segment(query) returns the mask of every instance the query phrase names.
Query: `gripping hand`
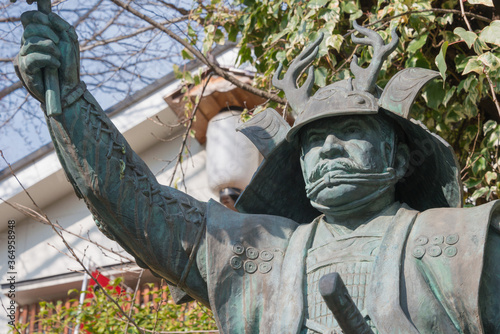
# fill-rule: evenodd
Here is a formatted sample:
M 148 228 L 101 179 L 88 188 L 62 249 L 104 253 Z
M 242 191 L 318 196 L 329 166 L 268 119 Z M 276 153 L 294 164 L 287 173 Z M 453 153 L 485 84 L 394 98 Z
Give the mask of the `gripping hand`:
M 72 26 L 55 14 L 51 13 L 47 15 L 37 11 L 30 11 L 24 13 L 21 18 L 24 29 L 21 48 L 16 60 L 16 71 L 20 79 L 31 94 L 40 102 L 45 103 L 45 89 L 42 73 L 42 69 L 47 68 L 57 68 L 58 70 L 61 97 L 65 96 L 73 90 L 77 86 L 80 81 L 79 74 L 79 48 L 77 36 Z

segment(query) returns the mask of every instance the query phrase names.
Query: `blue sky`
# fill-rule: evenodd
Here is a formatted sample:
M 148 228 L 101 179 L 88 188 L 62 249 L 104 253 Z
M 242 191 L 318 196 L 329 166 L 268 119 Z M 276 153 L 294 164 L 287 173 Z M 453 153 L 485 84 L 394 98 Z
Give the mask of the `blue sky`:
M 148 84 L 172 71 L 172 66 L 182 62 L 179 56 L 181 48 L 164 34 L 154 30 L 146 31 L 137 37 L 125 39 L 112 44 L 98 46 L 93 43 L 130 34 L 149 25 L 125 12 L 113 20 L 119 8 L 110 2 L 104 1 L 97 10 L 91 13 L 88 19 L 78 24 L 76 30 L 83 50 L 81 54 L 81 68 L 82 78 L 101 105 L 105 109 L 120 101 Z M 9 163 L 13 163 L 35 151 L 50 141 L 43 114 L 37 101 L 27 95 L 26 89 L 22 88 L 0 100 L 0 147 Z M 6 0 L 2 0 L 0 7 L 0 67 L 0 91 L 18 81 L 11 62 L 6 61 L 17 55 L 23 30 L 20 21 L 10 23 L 2 22 L 2 19 L 19 17 L 21 12 L 36 9 L 35 5 L 28 5 L 23 1 L 13 4 Z M 72 24 L 78 23 L 78 18 L 87 13 L 98 0 L 66 0 L 52 9 Z M 161 22 L 180 15 L 170 9 L 149 5 L 149 1 L 133 1 L 143 13 Z M 181 23 L 168 27 L 183 36 L 186 25 Z M 189 3 L 185 1 L 170 1 L 176 5 L 189 10 Z M 6 167 L 5 162 L 0 159 L 0 171 Z M 109 25 L 97 38 L 96 33 Z

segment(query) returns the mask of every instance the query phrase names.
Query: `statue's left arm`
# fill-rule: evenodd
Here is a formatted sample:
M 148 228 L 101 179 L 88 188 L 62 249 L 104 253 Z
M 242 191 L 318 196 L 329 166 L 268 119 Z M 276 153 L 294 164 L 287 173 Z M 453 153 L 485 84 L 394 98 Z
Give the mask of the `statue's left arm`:
M 496 228 L 500 226 L 500 216 L 495 215 L 493 216 L 485 247 L 485 256 L 480 289 L 479 302 L 484 331 L 484 333 L 500 333 L 500 246 L 500 229 Z

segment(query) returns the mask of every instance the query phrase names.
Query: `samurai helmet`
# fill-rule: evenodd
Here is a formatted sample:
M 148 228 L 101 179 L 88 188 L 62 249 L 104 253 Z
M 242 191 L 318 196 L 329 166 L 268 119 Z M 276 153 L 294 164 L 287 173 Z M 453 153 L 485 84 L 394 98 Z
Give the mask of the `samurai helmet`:
M 302 223 L 309 222 L 320 213 L 312 207 L 305 194 L 305 185 L 299 164 L 300 150 L 297 145 L 296 136 L 305 125 L 323 118 L 351 115 L 369 115 L 382 114 L 394 120 L 405 135 L 405 141 L 410 150 L 410 164 L 407 174 L 396 186 L 397 199 L 408 204 L 419 211 L 439 207 L 458 207 L 462 205 L 461 181 L 459 173 L 460 169 L 454 153 L 449 144 L 440 137 L 432 133 L 421 123 L 409 118 L 410 110 L 419 91 L 427 82 L 439 76 L 439 72 L 421 68 L 407 68 L 394 75 L 383 89 L 376 85 L 377 78 L 384 61 L 397 48 L 398 38 L 395 30 L 391 31 L 392 41 L 386 45 L 380 35 L 374 31 L 360 26 L 354 21 L 354 29 L 366 37 L 351 36 L 354 43 L 373 47 L 373 58 L 367 69 L 359 66 L 357 57 L 353 56 L 350 68 L 355 77 L 336 82 L 320 89 L 311 95 L 314 79 L 314 67 L 310 66 L 307 78 L 302 86 L 297 86 L 297 81 L 302 73 L 313 61 L 317 55 L 323 34 L 303 50 L 291 64 L 283 79 L 279 79 L 283 66 L 279 65 L 273 79 L 273 85 L 283 90 L 292 109 L 298 114 L 292 127 L 285 123 L 274 110 L 270 109 L 258 114 L 239 129 L 260 149 L 265 159 L 236 204 L 236 208 L 241 212 L 271 214 L 288 217 Z

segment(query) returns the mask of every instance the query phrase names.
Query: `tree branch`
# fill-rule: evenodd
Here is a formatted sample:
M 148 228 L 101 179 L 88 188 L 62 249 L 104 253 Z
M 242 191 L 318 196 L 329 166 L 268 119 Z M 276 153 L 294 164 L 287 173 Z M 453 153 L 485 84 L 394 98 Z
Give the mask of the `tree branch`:
M 460 0 L 459 1 L 461 12 L 462 18 L 463 18 L 467 26 L 469 31 L 472 31 L 471 25 L 470 24 L 465 13 L 463 2 L 464 1 Z
M 495 90 L 495 86 L 486 70 L 486 66 L 483 65 L 483 72 L 489 84 L 490 89 L 492 97 L 492 99 L 497 109 L 498 114 L 500 117 L 500 104 L 497 98 L 497 96 Z
M 21 81 L 18 81 L 0 91 L 0 100 L 2 99 L 14 91 L 18 89 L 23 87 Z
M 211 69 L 216 74 L 222 77 L 236 86 L 259 96 L 269 99 L 278 103 L 285 104 L 286 100 L 276 95 L 256 88 L 240 81 L 222 69 L 216 64 L 203 55 L 200 51 L 170 30 L 149 17 L 136 10 L 129 5 L 124 3 L 119 0 L 110 0 L 118 6 L 125 9 L 132 14 L 142 19 L 168 35 L 169 36 L 181 44 L 203 63 Z
M 202 89 L 197 99 L 198 100 L 194 107 L 191 117 L 189 119 L 187 127 L 183 137 L 183 141 L 181 147 L 179 151 L 178 156 L 169 184 L 169 186 L 172 186 L 172 183 L 175 177 L 176 172 L 179 165 L 182 159 L 182 155 L 185 148 L 187 144 L 187 139 L 189 138 L 189 134 L 192 126 L 200 103 L 203 98 L 204 92 L 212 76 L 211 72 L 207 77 Z
M 80 47 L 80 51 L 87 51 L 99 46 L 100 46 L 116 42 L 126 39 L 134 37 L 142 33 L 156 28 L 152 25 L 145 27 L 141 28 L 129 34 L 115 37 L 104 40 L 99 40 L 92 44 L 88 44 L 88 41 Z M 186 19 L 188 17 L 181 17 L 174 20 L 163 21 L 159 24 L 163 25 L 176 23 Z
M 13 22 L 19 22 L 21 21 L 20 17 L 8 17 L 6 18 L 0 18 L 0 23 Z
M 73 23 L 73 27 L 76 29 L 77 26 L 81 23 L 85 21 L 90 15 L 93 12 L 97 9 L 102 2 L 102 0 L 98 1 L 97 1 L 94 6 L 89 9 L 86 13 L 81 16 Z
M 169 8 L 173 9 L 179 13 L 184 16 L 188 15 L 191 13 L 187 10 L 176 6 L 174 4 L 168 3 L 162 0 L 158 0 L 160 3 Z

